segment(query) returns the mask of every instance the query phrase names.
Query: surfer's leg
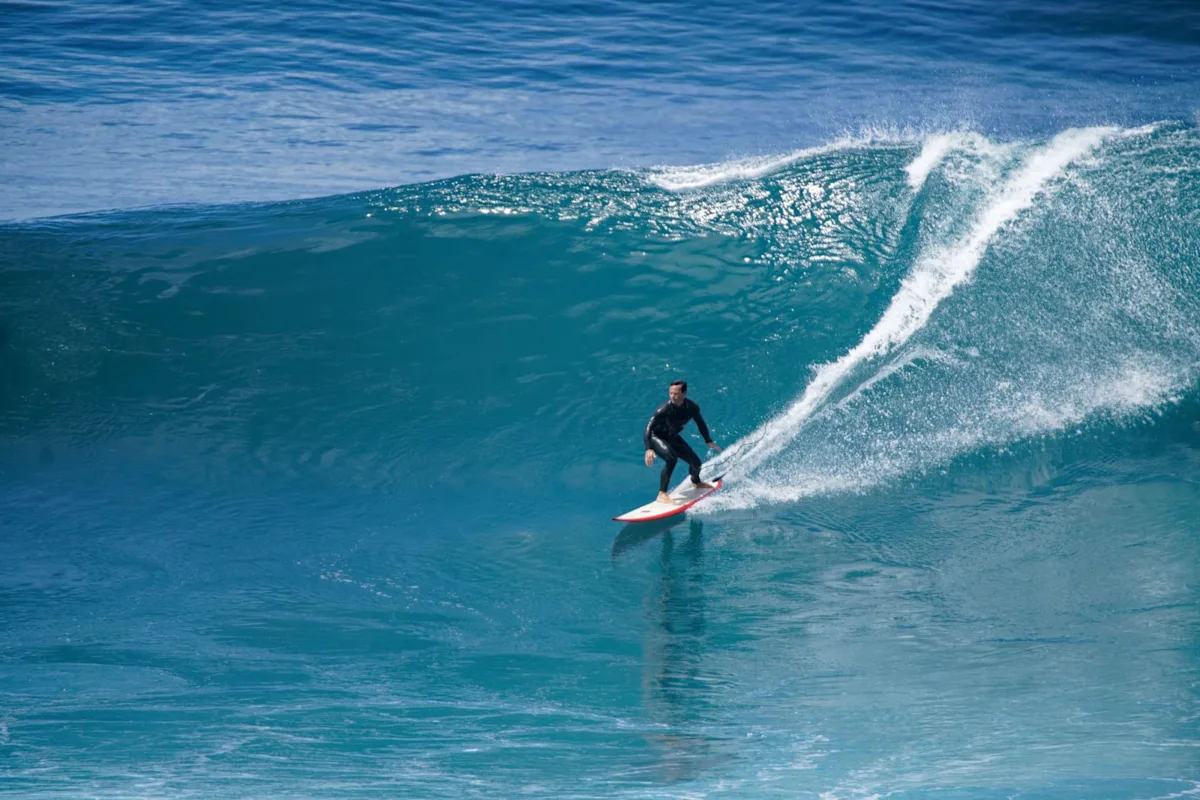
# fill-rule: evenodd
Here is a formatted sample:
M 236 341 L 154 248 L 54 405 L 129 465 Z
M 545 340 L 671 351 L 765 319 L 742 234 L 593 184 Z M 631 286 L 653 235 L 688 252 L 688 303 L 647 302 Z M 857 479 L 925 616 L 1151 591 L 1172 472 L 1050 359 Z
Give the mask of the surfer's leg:
M 700 476 L 702 461 L 682 437 L 676 436 L 674 440 L 670 443 L 672 448 L 689 466 L 689 474 L 694 485 L 703 488 L 712 488 L 712 485 L 701 481 Z
M 655 452 L 664 462 L 663 468 L 660 474 L 660 493 L 665 493 L 669 484 L 669 480 L 677 462 L 678 457 L 674 451 L 667 443 L 657 436 L 651 436 L 650 441 L 651 447 Z
M 688 464 L 689 468 L 689 473 L 694 483 L 698 482 L 702 463 L 699 457 L 681 436 L 677 436 L 669 443 L 678 456 Z

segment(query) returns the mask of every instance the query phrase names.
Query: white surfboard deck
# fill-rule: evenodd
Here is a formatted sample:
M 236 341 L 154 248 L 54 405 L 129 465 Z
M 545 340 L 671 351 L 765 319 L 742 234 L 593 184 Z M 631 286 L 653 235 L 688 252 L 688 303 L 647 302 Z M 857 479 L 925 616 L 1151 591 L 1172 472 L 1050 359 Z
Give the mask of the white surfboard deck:
M 625 522 L 649 522 L 683 513 L 701 500 L 720 489 L 723 482 L 720 476 L 710 482 L 714 484 L 712 489 L 697 488 L 693 486 L 690 477 L 683 480 L 669 495 L 675 502 L 671 504 L 660 502 L 656 500 L 613 518 L 614 521 Z

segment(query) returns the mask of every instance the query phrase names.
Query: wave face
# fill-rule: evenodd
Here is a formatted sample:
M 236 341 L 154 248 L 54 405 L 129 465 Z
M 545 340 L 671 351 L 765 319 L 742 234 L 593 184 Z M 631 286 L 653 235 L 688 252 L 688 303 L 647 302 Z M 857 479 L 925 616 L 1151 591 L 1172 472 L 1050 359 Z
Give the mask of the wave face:
M 1187 122 L 1077 128 L 1033 140 L 995 140 L 971 131 L 845 138 L 783 156 L 692 167 L 469 177 L 333 199 L 83 216 L 0 227 L 0 490 L 6 558 L 0 559 L 0 750 L 7 787 L 23 796 L 606 797 L 932 796 L 1161 797 L 1194 795 L 1200 604 L 1200 460 L 1200 132 Z M 724 450 L 705 469 L 727 473 L 728 487 L 675 527 L 616 531 L 607 520 L 653 492 L 654 476 L 641 465 L 641 427 L 673 378 L 685 377 Z

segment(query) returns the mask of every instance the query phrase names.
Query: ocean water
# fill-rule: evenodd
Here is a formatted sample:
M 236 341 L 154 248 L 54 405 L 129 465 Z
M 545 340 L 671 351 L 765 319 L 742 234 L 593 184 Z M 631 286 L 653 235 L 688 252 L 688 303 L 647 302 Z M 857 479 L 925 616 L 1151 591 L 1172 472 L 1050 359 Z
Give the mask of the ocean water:
M 616 2 L 556 5 L 4 3 L 0 11 L 0 646 L 0 798 L 1180 798 L 1200 796 L 1200 17 L 1188 3 L 643 5 Z M 685 378 L 724 451 L 705 466 L 728 484 L 686 517 L 624 528 L 609 518 L 653 497 L 657 472 L 642 465 L 641 428 L 673 379 Z

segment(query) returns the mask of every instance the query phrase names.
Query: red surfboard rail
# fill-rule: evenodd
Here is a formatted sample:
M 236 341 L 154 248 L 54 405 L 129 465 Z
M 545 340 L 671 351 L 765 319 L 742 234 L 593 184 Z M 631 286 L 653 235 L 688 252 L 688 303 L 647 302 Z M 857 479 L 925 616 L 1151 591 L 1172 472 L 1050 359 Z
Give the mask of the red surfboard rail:
M 632 517 L 631 515 L 643 507 L 612 518 L 615 521 L 630 523 L 650 522 L 681 514 L 702 500 L 708 497 L 720 489 L 724 481 L 719 477 L 713 488 L 686 502 L 667 509 L 661 512 L 643 516 Z

